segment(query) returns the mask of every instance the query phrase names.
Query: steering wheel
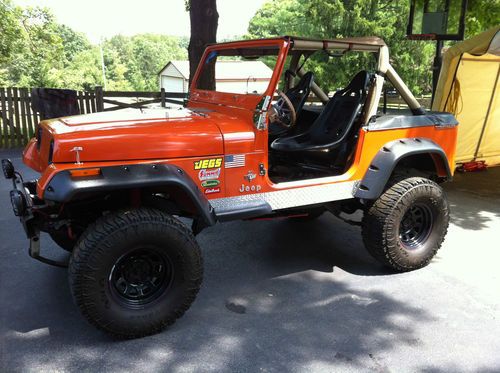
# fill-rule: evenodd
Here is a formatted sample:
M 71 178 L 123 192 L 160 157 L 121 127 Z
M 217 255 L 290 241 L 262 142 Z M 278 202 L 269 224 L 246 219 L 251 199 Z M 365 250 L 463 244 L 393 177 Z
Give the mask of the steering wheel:
M 280 97 L 275 103 L 271 105 L 269 119 L 271 123 L 276 123 L 287 129 L 291 128 L 296 124 L 296 120 L 297 116 L 294 106 L 286 94 L 281 91 L 277 90 L 277 92 Z

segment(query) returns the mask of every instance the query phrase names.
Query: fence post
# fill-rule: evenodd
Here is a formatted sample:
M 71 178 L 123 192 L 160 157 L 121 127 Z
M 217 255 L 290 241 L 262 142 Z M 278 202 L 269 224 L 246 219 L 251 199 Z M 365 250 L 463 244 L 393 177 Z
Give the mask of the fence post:
M 6 89 L 2 87 L 0 87 L 0 112 L 3 128 L 1 132 L 0 144 L 2 148 L 7 148 L 9 147 L 8 140 L 8 127 L 7 110 Z
M 96 86 L 95 89 L 96 110 L 97 112 L 101 112 L 104 110 L 103 95 L 103 87 L 101 86 Z
M 165 89 L 163 88 L 161 88 L 160 96 L 161 100 L 161 107 L 165 107 L 166 105 L 166 104 L 165 97 L 166 99 L 165 93 Z

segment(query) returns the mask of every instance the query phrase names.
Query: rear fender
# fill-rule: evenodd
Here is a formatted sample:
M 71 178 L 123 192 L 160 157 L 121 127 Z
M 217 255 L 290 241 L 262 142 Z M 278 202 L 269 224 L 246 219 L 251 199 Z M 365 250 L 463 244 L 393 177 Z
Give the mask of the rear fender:
M 389 142 L 381 148 L 374 158 L 360 183 L 358 185 L 354 194 L 356 198 L 372 200 L 378 198 L 383 192 L 386 185 L 398 164 L 406 158 L 418 155 L 429 155 L 433 161 L 436 174 L 446 179 L 451 179 L 452 176 L 446 154 L 440 146 L 431 140 L 423 138 L 407 138 Z

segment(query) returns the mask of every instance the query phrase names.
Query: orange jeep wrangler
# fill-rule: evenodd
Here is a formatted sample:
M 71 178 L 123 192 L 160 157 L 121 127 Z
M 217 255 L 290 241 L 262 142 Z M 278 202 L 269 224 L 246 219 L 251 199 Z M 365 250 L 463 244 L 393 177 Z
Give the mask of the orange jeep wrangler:
M 388 49 L 383 40 L 374 37 L 319 40 L 290 37 L 231 42 L 208 46 L 194 77 L 185 107 L 178 109 L 155 108 L 118 112 L 106 112 L 41 121 L 23 156 L 24 163 L 41 174 L 39 179 L 25 182 L 9 160 L 1 160 L 4 176 L 14 182 L 10 194 L 14 213 L 19 216 L 30 241 L 29 255 L 46 263 L 69 267 L 69 284 L 75 302 L 85 317 L 98 328 L 118 337 L 133 338 L 156 333 L 171 324 L 189 308 L 200 288 L 203 271 L 201 252 L 194 235 L 218 222 L 277 217 L 294 217 L 300 220 L 313 219 L 326 211 L 337 215 L 363 211 L 362 236 L 367 249 L 379 261 L 397 271 L 407 271 L 423 267 L 434 257 L 446 234 L 449 218 L 449 204 L 439 184 L 452 178 L 457 129 L 457 120 L 451 114 L 424 111 L 390 64 Z M 359 71 L 344 88 L 329 93 L 326 82 L 317 82 L 307 62 L 335 64 L 335 59 L 351 53 L 365 55 L 357 60 L 370 64 L 371 71 Z M 58 245 L 72 253 L 68 263 L 61 263 L 40 255 L 40 234 L 46 231 Z M 396 89 L 409 109 L 392 113 L 379 109 L 384 82 Z M 191 230 L 178 218 L 192 219 Z

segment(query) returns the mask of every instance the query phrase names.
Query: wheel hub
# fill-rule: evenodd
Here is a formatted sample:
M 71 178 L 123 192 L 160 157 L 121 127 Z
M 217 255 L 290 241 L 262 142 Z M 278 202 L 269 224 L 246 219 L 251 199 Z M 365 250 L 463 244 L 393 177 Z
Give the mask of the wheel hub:
M 169 259 L 155 250 L 151 249 L 138 249 L 120 258 L 113 267 L 109 280 L 112 292 L 124 303 L 129 306 L 140 306 L 150 302 L 158 298 L 169 286 L 173 277 L 173 267 Z
M 423 204 L 415 204 L 408 209 L 401 221 L 399 229 L 399 238 L 403 246 L 408 249 L 417 249 L 426 241 L 432 231 L 433 221 L 433 217 L 432 212 L 428 206 Z
M 145 282 L 155 274 L 152 273 L 153 269 L 146 259 L 145 261 L 143 258 L 135 259 L 128 263 L 122 267 L 124 279 L 133 285 L 138 285 Z

